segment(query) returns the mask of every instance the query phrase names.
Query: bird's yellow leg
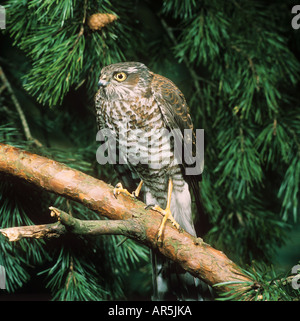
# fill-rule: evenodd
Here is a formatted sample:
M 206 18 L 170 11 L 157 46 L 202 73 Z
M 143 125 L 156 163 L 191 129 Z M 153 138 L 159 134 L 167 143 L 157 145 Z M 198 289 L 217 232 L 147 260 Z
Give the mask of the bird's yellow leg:
M 170 207 L 171 203 L 171 199 L 173 187 L 173 183 L 171 179 L 169 179 L 168 189 L 168 193 L 166 209 L 164 211 L 160 206 L 156 205 L 152 209 L 158 211 L 164 215 L 164 216 L 159 229 L 157 238 L 158 240 L 161 238 L 163 230 L 167 220 L 168 219 L 172 222 L 173 226 L 175 226 L 178 230 L 180 227 L 178 223 L 177 223 L 171 213 Z
M 113 191 L 114 196 L 117 198 L 117 195 L 120 195 L 118 194 L 123 193 L 130 196 L 135 198 L 138 197 L 139 194 L 143 184 L 143 180 L 141 180 L 138 186 L 135 191 L 131 192 L 133 193 L 128 192 L 128 190 L 123 188 L 122 184 L 120 183 L 118 183 L 115 187 Z
M 134 190 L 132 194 L 136 197 L 138 197 L 141 190 L 143 184 L 143 180 L 141 180 L 138 186 L 135 191 Z

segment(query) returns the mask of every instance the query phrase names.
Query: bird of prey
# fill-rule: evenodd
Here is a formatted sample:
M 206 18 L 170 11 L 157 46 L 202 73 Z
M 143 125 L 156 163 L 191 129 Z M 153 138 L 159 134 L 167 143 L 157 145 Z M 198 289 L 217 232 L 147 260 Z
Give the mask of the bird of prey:
M 185 129 L 190 129 L 193 134 L 189 138 L 192 142 L 191 146 L 195 146 L 195 137 L 187 103 L 182 93 L 171 80 L 152 72 L 143 63 L 135 62 L 123 62 L 106 66 L 102 69 L 98 84 L 99 89 L 95 96 L 98 129 L 108 129 L 114 136 L 119 143 L 117 147 L 109 146 L 112 152 L 117 152 L 116 169 L 122 176 L 123 183 L 118 183 L 114 190 L 115 196 L 122 193 L 137 197 L 143 187 L 145 203 L 164 215 L 161 225 L 158 231 L 158 242 L 162 239 L 166 222 L 168 218 L 176 228 L 182 228 L 192 235 L 197 236 L 193 222 L 191 191 L 194 195 L 199 214 L 203 213 L 199 198 L 199 181 L 200 175 L 187 175 L 185 171 L 187 165 L 183 156 L 179 161 L 174 147 L 176 142 L 186 142 L 183 138 Z M 204 298 L 203 292 L 208 289 L 191 275 L 176 264 L 154 253 L 152 257 L 153 269 L 153 287 L 154 291 L 153 300 L 200 300 Z M 132 194 L 127 190 L 132 183 L 129 177 L 138 178 L 140 182 Z M 166 135 L 172 131 L 173 139 Z

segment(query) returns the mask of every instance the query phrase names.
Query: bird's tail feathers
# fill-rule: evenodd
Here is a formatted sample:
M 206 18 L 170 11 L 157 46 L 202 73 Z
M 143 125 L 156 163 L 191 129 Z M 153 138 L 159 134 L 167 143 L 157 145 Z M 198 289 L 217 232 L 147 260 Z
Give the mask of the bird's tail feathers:
M 152 299 L 156 301 L 174 300 L 185 301 L 194 301 L 211 300 L 212 296 L 208 285 L 193 276 L 176 263 L 169 260 L 156 251 L 152 250 L 151 254 L 153 281 L 153 295 Z M 186 184 L 183 191 L 179 192 L 173 191 L 171 202 L 171 212 L 174 218 L 179 224 L 179 225 L 189 233 L 196 236 L 191 210 L 191 198 L 187 184 Z

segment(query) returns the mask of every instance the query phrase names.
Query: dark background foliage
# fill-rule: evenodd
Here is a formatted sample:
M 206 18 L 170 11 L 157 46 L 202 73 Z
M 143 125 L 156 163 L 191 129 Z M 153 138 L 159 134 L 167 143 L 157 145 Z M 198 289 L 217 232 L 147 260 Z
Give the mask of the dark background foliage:
M 118 181 L 111 167 L 98 165 L 94 156 L 98 146 L 95 138 L 97 130 L 93 102 L 98 77 L 103 66 L 112 63 L 131 60 L 145 63 L 150 69 L 171 79 L 183 92 L 189 104 L 195 128 L 205 128 L 205 168 L 201 185 L 201 197 L 212 227 L 204 239 L 228 255 L 234 261 L 244 267 L 255 264 L 256 268 L 250 268 L 257 278 L 268 280 L 279 276 L 280 272 L 288 273 L 299 260 L 299 193 L 300 153 L 299 74 L 300 29 L 295 31 L 291 25 L 293 1 L 261 1 L 171 0 L 161 1 L 133 0 L 73 1 L 11 0 L 5 2 L 7 23 L 5 30 L 1 30 L 1 45 L 0 64 L 26 118 L 32 136 L 43 145 L 39 146 L 27 139 L 13 98 L 4 81 L 0 84 L 0 141 L 52 158 L 113 184 Z M 5 266 L 7 273 L 7 292 L 1 291 L 0 297 L 24 298 L 28 297 L 61 300 L 151 299 L 151 271 L 147 249 L 130 240 L 121 244 L 122 236 L 87 238 L 66 236 L 56 241 L 23 240 L 15 244 L 0 238 L 0 264 Z M 81 219 L 97 219 L 96 215 L 80 205 L 42 191 L 14 178 L 0 174 L 0 227 L 6 227 L 51 222 L 48 206 L 56 206 Z M 97 31 L 91 30 L 87 24 L 88 17 L 97 13 L 113 13 L 119 19 Z M 299 294 L 287 290 L 283 293 L 266 287 L 271 299 L 295 299 Z

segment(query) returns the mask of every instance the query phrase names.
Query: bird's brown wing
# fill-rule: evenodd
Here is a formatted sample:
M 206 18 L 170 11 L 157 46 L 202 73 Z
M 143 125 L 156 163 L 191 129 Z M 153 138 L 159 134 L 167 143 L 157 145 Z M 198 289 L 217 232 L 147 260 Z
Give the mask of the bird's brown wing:
M 164 123 L 169 130 L 178 129 L 181 131 L 173 131 L 174 135 L 180 135 L 177 138 L 181 139 L 182 143 L 187 145 L 191 141 L 185 141 L 183 138 L 184 129 L 189 129 L 193 130 L 193 127 L 192 121 L 189 113 L 189 109 L 183 94 L 181 92 L 172 81 L 162 76 L 155 74 L 152 81 L 152 92 L 163 116 Z M 188 155 L 183 155 L 183 166 L 185 167 L 192 162 L 187 159 Z M 193 131 L 192 140 L 192 147 L 195 146 L 195 135 Z M 191 156 L 195 156 L 195 151 L 194 147 Z M 185 159 L 188 162 L 184 162 Z
M 193 153 L 192 155 L 198 157 L 195 153 L 196 139 L 191 118 L 189 112 L 189 108 L 182 93 L 172 81 L 160 75 L 154 74 L 153 79 L 151 84 L 152 88 L 152 92 L 163 116 L 164 123 L 169 130 L 180 129 L 180 131 L 175 131 L 175 135 L 180 135 L 180 137 L 176 137 L 185 144 L 186 143 L 183 137 L 183 133 L 184 129 L 192 129 L 193 131 L 192 139 Z M 201 179 L 201 175 L 185 175 L 185 168 L 192 163 L 187 159 L 189 155 L 182 155 L 182 167 L 184 176 L 194 195 L 200 222 L 202 226 L 199 232 L 203 235 L 205 232 L 207 224 L 207 218 L 204 214 L 200 199 L 200 193 L 199 182 Z M 203 164 L 199 165 L 203 167 Z M 182 151 L 184 151 L 183 147 Z
M 167 125 L 170 129 L 178 128 L 182 130 L 185 129 L 193 129 L 192 121 L 189 113 L 189 109 L 183 94 L 172 81 L 155 73 L 151 84 L 152 86 L 152 92 L 155 98 L 158 103 L 165 121 Z

